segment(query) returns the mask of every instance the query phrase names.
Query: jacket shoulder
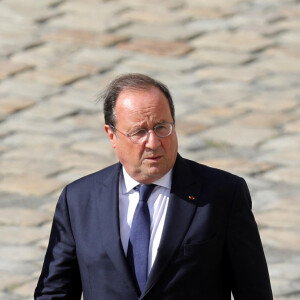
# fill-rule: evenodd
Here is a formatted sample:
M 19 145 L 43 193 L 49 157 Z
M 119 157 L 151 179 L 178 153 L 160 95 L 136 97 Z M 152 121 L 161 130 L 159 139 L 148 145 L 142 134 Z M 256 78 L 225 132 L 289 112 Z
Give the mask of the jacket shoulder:
M 114 175 L 118 175 L 121 167 L 120 163 L 116 163 L 103 169 L 93 173 L 89 174 L 74 181 L 67 185 L 68 190 L 78 189 L 79 188 L 84 186 L 86 188 L 89 186 L 105 182 L 110 177 Z
M 238 176 L 227 171 L 212 167 L 184 158 L 181 158 L 181 163 L 187 167 L 193 175 L 194 178 L 200 178 L 203 180 L 216 183 L 220 183 L 224 184 L 229 183 L 236 183 L 242 181 L 244 181 L 244 179 Z

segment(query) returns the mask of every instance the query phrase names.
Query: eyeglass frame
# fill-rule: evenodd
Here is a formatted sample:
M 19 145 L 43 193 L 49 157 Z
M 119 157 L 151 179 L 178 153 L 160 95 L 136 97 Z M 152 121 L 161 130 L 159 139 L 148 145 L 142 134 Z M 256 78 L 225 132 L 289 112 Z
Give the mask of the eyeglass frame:
M 152 130 L 155 135 L 159 138 L 165 138 L 171 135 L 173 131 L 175 124 L 174 122 L 159 122 L 161 123 L 157 123 L 154 127 L 150 129 L 142 128 L 138 128 L 128 133 L 125 133 L 119 130 L 114 126 L 110 124 L 109 126 L 111 127 L 113 131 L 115 130 L 127 137 L 134 143 L 137 144 L 141 144 L 146 141 L 149 135 L 149 132 Z M 168 135 L 164 136 L 159 136 L 155 131 L 155 127 L 156 127 L 162 124 L 168 124 L 170 127 L 170 131 Z M 146 132 L 146 135 L 142 138 L 146 137 L 144 138 L 146 139 L 141 142 L 137 142 L 133 140 L 132 141 L 132 136 L 140 130 L 142 130 Z

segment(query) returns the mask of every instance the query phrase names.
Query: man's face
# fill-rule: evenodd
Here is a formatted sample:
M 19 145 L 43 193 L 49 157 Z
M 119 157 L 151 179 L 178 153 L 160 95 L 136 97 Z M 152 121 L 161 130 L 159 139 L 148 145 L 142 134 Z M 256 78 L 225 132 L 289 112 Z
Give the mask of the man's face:
M 178 145 L 176 133 L 174 127 L 171 135 L 164 138 L 158 138 L 152 130 L 149 133 L 146 141 L 140 144 L 133 143 L 130 138 L 117 131 L 114 133 L 108 125 L 105 125 L 105 129 L 120 161 L 130 176 L 139 182 L 149 184 L 162 177 L 173 167 L 177 155 Z M 173 122 L 167 98 L 158 88 L 150 87 L 146 90 L 126 90 L 121 92 L 117 100 L 115 109 L 116 115 L 116 122 L 115 127 L 120 131 L 124 133 L 129 133 L 138 128 L 152 129 L 157 124 L 163 122 Z

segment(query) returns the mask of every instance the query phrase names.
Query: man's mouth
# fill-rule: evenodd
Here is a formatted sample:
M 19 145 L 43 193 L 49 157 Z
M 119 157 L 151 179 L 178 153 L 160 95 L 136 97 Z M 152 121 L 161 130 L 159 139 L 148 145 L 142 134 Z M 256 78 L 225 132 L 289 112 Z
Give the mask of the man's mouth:
M 162 157 L 161 155 L 157 155 L 155 156 L 147 157 L 144 159 L 155 162 L 159 161 Z

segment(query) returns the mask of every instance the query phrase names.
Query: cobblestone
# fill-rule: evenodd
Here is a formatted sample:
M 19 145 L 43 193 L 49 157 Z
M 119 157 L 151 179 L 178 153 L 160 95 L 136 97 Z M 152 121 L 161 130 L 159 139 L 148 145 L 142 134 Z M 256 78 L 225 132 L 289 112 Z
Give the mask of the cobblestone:
M 206 48 L 211 48 L 223 50 L 228 51 L 254 52 L 263 50 L 271 45 L 272 41 L 266 38 L 260 36 L 254 33 L 248 32 L 240 32 L 236 33 L 220 32 L 221 33 L 216 33 L 203 36 L 196 39 L 192 42 L 193 47 Z
M 31 300 L 46 248 L 56 202 L 64 185 L 80 177 L 109 165 L 117 160 L 103 129 L 103 114 L 101 104 L 96 103 L 97 95 L 117 74 L 131 72 L 139 72 L 151 75 L 167 84 L 174 98 L 176 113 L 176 128 L 180 143 L 179 151 L 183 156 L 211 166 L 224 169 L 244 177 L 249 185 L 253 201 L 253 209 L 259 226 L 269 268 L 275 300 L 300 300 L 299 240 L 300 146 L 300 101 L 299 4 L 297 0 L 266 0 L 262 2 L 246 0 L 181 0 L 151 1 L 141 0 L 111 1 L 51 0 L 37 1 L 1 0 L 0 5 L 0 234 L 0 300 Z
M 192 50 L 192 48 L 186 44 L 182 42 L 173 42 L 154 40 L 150 40 L 140 39 L 130 42 L 126 43 L 122 43 L 118 46 L 122 49 L 139 52 L 152 55 L 174 55 L 174 56 L 178 55 L 182 55 L 186 54 Z
M 25 109 L 35 104 L 35 101 L 31 99 L 22 98 L 14 97 L 10 97 L 4 98 L 4 96 L 1 100 L 0 114 L 7 115 L 9 115 L 21 110 Z
M 185 21 L 188 17 L 188 15 L 180 11 L 176 11 L 175 13 L 170 10 L 165 10 L 161 8 L 163 7 L 157 6 L 150 6 L 151 10 L 149 8 L 148 10 L 143 7 L 143 9 L 132 9 L 122 14 L 122 17 L 126 20 L 133 22 L 160 25 L 160 26 L 164 26 L 167 24 L 181 23 Z
M 223 51 L 212 49 L 198 49 L 194 51 L 188 56 L 192 59 L 193 59 L 198 65 L 200 61 L 203 65 L 209 64 L 207 65 L 238 65 L 245 64 L 248 62 L 250 62 L 256 58 L 250 54 L 242 53 L 233 53 L 229 51 Z
M 5 208 L 1 208 L 0 211 L 0 223 L 6 226 L 12 225 L 23 226 L 30 226 L 39 225 L 49 220 L 49 216 L 40 211 L 34 210 L 35 209 L 30 209 L 18 207 L 9 207 Z
M 261 129 L 253 128 L 249 128 L 245 126 L 241 126 L 229 124 L 229 125 L 224 126 L 210 129 L 202 133 L 201 137 L 205 139 L 215 141 L 216 143 L 220 142 L 235 146 L 242 147 L 254 147 L 267 139 L 269 139 L 276 135 L 276 131 L 267 128 Z
M 35 227 L 26 227 L 22 228 L 22 231 L 19 230 L 19 227 L 15 226 L 3 226 L 0 228 L 1 242 L 1 243 L 5 244 L 16 245 L 23 245 L 30 244 L 36 241 L 38 241 L 49 236 L 49 228 Z M 20 222 L 19 224 L 16 225 L 20 225 Z
M 12 76 L 18 73 L 23 72 L 27 70 L 32 68 L 32 66 L 24 64 L 20 64 L 5 62 L 1 62 L 0 65 L 0 80 L 10 76 Z
M 44 39 L 48 41 L 52 41 L 68 43 L 83 46 L 82 45 L 99 47 L 112 46 L 120 42 L 124 42 L 128 39 L 126 36 L 122 36 L 113 34 L 99 34 L 98 32 L 86 30 L 82 30 L 76 29 L 78 30 L 66 29 L 60 29 L 53 32 L 49 33 L 44 36 Z

